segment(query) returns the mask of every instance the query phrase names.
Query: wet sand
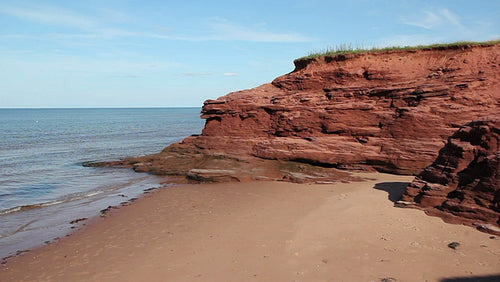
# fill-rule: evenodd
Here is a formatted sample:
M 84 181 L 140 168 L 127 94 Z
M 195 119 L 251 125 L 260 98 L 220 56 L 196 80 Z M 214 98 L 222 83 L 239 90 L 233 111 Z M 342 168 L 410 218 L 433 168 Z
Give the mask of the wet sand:
M 500 279 L 500 238 L 479 232 L 470 227 L 445 223 L 439 218 L 427 216 L 420 210 L 395 208 L 392 202 L 413 177 L 379 174 L 362 174 L 375 180 L 360 182 L 315 185 L 278 182 L 258 182 L 213 184 L 170 187 L 148 194 L 132 204 L 111 210 L 106 216 L 86 223 L 86 227 L 54 243 L 10 259 L 0 267 L 0 281 L 295 281 L 376 281 L 393 278 L 385 281 L 448 281 L 453 278 L 480 277 Z M 453 242 L 460 244 L 455 250 L 447 246 Z

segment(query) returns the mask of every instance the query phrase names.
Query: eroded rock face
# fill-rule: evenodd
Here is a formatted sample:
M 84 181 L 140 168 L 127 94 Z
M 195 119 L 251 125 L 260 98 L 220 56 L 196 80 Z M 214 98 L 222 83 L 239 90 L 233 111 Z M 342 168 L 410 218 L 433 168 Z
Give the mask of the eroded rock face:
M 204 103 L 201 117 L 207 120 L 203 133 L 193 142 L 209 151 L 237 155 L 250 155 L 267 159 L 293 160 L 344 168 L 372 167 L 380 171 L 402 174 L 417 174 L 434 160 L 444 141 L 462 124 L 482 116 L 499 112 L 500 90 L 500 45 L 483 47 L 465 46 L 455 48 L 346 55 L 296 61 L 296 71 L 277 78 L 271 83 L 249 90 L 236 92 Z
M 200 173 L 189 173 L 193 169 L 232 170 L 237 172 L 225 175 L 218 175 L 218 179 L 251 179 L 264 178 L 298 180 L 280 168 L 281 164 L 272 161 L 296 161 L 320 166 L 324 170 L 317 181 L 332 181 L 331 177 L 322 177 L 328 169 L 339 168 L 373 170 L 401 174 L 417 174 L 433 162 L 445 140 L 463 124 L 480 117 L 500 112 L 500 44 L 486 46 L 464 46 L 412 51 L 390 51 L 299 60 L 295 62 L 296 68 L 293 72 L 277 78 L 271 83 L 252 89 L 235 92 L 214 100 L 205 101 L 201 117 L 207 120 L 202 135 L 192 136 L 168 147 L 162 152 L 154 155 L 126 160 L 121 165 L 133 166 L 136 171 L 158 174 L 181 175 L 202 178 Z M 303 181 L 312 178 L 303 176 Z
M 412 202 L 430 213 L 444 217 L 446 220 L 472 224 L 477 223 L 488 223 L 500 226 L 500 115 L 495 117 L 489 117 L 469 123 L 461 128 L 448 139 L 447 143 L 440 151 L 439 155 L 433 164 L 424 169 L 407 188 L 403 201 Z

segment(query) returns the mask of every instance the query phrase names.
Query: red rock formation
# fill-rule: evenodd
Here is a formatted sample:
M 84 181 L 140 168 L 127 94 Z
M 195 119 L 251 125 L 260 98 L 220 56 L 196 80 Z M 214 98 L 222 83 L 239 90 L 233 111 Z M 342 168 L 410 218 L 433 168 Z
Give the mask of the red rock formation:
M 330 56 L 295 61 L 296 70 L 257 88 L 232 93 L 214 100 L 205 101 L 202 111 L 202 118 L 206 119 L 206 125 L 201 135 L 189 137 L 168 147 L 161 153 L 141 158 L 128 159 L 125 165 L 132 165 L 136 170 L 160 174 L 191 175 L 193 179 L 204 179 L 198 173 L 207 169 L 225 171 L 238 167 L 239 171 L 220 178 L 233 179 L 235 175 L 244 174 L 251 178 L 260 177 L 263 160 L 297 161 L 324 167 L 374 169 L 381 171 L 402 174 L 417 174 L 424 168 L 432 163 L 443 143 L 459 126 L 479 117 L 500 112 L 500 43 L 487 46 L 469 45 L 406 51 L 392 51 Z M 278 169 L 265 177 L 296 179 Z M 264 166 L 277 168 L 282 165 L 268 163 Z M 190 169 L 196 169 L 197 175 L 189 174 Z
M 500 226 L 500 115 L 472 122 L 461 128 L 449 138 L 447 144 L 441 149 L 438 157 L 433 164 L 424 169 L 407 188 L 403 201 L 416 203 L 416 205 L 431 214 L 439 215 L 449 221 L 458 221 L 462 223 L 488 223 Z
M 406 174 L 417 174 L 434 160 L 444 140 L 461 125 L 480 116 L 499 112 L 500 92 L 500 44 L 490 46 L 470 46 L 412 51 L 395 51 L 326 57 L 295 61 L 296 69 L 291 73 L 277 78 L 271 83 L 249 90 L 236 92 L 204 103 L 202 115 L 207 121 L 202 135 L 191 141 L 209 151 L 235 155 L 250 155 L 267 159 L 295 160 L 338 167 L 351 167 L 370 166 L 381 171 Z

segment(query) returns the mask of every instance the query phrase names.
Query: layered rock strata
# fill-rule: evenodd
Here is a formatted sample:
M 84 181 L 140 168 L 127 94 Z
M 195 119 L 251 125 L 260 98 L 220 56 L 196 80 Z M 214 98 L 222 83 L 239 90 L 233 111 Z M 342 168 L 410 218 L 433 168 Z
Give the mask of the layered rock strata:
M 407 188 L 403 198 L 406 203 L 413 202 L 420 208 L 431 214 L 438 215 L 449 221 L 457 221 L 470 224 L 480 224 L 481 228 L 487 228 L 481 223 L 492 224 L 500 227 L 500 115 L 495 117 L 489 117 L 469 123 L 460 129 L 449 138 L 446 145 L 441 149 L 437 158 L 432 164 L 424 169 Z M 500 228 L 495 229 L 500 233 Z
M 417 174 L 434 160 L 446 137 L 450 135 L 462 124 L 481 116 L 500 112 L 500 45 L 484 46 L 460 46 L 452 48 L 342 55 L 295 61 L 296 69 L 291 73 L 277 78 L 271 83 L 249 90 L 236 92 L 204 103 L 201 117 L 207 120 L 202 136 L 195 137 L 190 142 L 209 151 L 235 155 L 250 155 L 266 159 L 294 160 L 315 164 L 345 168 L 372 167 L 380 171 L 402 174 Z
M 328 171 L 338 168 L 375 170 L 400 174 L 416 174 L 433 162 L 447 137 L 468 121 L 500 112 L 500 44 L 485 45 L 466 45 L 415 50 L 404 50 L 341 55 L 296 60 L 294 71 L 258 88 L 231 93 L 215 100 L 205 100 L 201 117 L 207 120 L 201 135 L 191 136 L 157 154 L 139 158 L 130 158 L 121 163 L 143 172 L 188 176 L 194 179 L 203 179 L 202 173 L 211 175 L 215 172 L 233 172 L 219 175 L 219 179 L 274 178 L 295 179 L 281 169 L 283 162 L 294 161 Z M 317 181 L 330 181 L 332 177 L 323 177 Z M 312 179 L 308 174 L 304 179 Z

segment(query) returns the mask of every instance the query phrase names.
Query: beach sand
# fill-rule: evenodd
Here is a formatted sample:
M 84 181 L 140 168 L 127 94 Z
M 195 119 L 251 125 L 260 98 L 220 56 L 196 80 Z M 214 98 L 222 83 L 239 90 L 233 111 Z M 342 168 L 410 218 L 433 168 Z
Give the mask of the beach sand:
M 372 173 L 363 175 L 373 181 L 316 185 L 279 182 L 259 182 L 212 184 L 168 187 L 146 195 L 133 203 L 110 211 L 105 217 L 86 222 L 87 226 L 65 238 L 10 259 L 1 266 L 0 281 L 238 281 L 439 281 L 452 278 L 485 276 L 494 279 L 500 279 L 500 238 L 479 232 L 470 227 L 445 223 L 439 218 L 427 216 L 420 210 L 395 208 L 392 202 L 413 177 Z M 455 250 L 447 246 L 453 241 L 460 244 Z

